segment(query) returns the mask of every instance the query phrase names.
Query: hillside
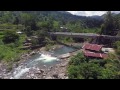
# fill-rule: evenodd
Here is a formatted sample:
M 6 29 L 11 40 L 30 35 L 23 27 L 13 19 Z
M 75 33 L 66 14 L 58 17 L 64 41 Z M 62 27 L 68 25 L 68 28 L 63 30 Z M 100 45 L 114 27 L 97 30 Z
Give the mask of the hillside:
M 16 16 L 20 22 L 18 23 L 22 23 L 21 19 L 21 15 L 26 13 L 34 16 L 34 20 L 37 22 L 40 21 L 49 20 L 47 19 L 52 20 L 59 21 L 60 25 L 65 25 L 70 22 L 70 23 L 75 22 L 75 23 L 79 21 L 80 23 L 81 21 L 81 24 L 85 27 L 91 28 L 96 27 L 100 27 L 101 23 L 102 25 L 103 20 L 101 19 L 98 20 L 98 19 L 91 17 L 79 16 L 73 15 L 68 12 L 62 11 L 0 11 L 0 17 L 1 23 L 9 22 L 11 23 L 15 22 L 12 20 L 15 20 Z

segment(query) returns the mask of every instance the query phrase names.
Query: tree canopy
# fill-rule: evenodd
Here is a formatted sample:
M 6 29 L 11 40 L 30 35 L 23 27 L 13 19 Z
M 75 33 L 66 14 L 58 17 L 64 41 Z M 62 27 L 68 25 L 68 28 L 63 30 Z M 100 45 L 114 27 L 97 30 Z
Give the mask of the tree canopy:
M 106 60 L 98 59 L 89 59 L 85 57 L 84 57 L 82 53 L 78 53 L 77 55 L 72 58 L 71 59 L 69 63 L 68 70 L 68 75 L 70 79 L 120 79 L 120 73 L 119 75 L 120 71 L 120 64 L 119 60 L 113 59 L 111 60 L 110 58 Z
M 114 14 L 110 12 L 112 11 L 108 11 L 104 16 L 104 22 L 101 26 L 102 31 L 101 34 L 110 35 L 114 36 L 117 35 L 118 31 L 116 34 L 115 32 L 120 30 L 120 14 Z
M 81 32 L 84 30 L 82 29 L 93 28 L 100 28 L 101 24 L 102 24 L 103 20 L 99 18 L 100 19 L 90 17 L 80 16 L 76 16 L 71 14 L 67 12 L 61 11 L 63 12 L 59 11 L 1 11 L 0 14 L 0 22 L 1 24 L 6 23 L 17 24 L 15 25 L 21 24 L 25 26 L 26 29 L 28 25 L 29 26 L 31 27 L 31 30 L 39 30 L 43 28 L 47 28 L 49 32 L 50 31 L 60 31 L 60 28 L 61 26 L 69 29 L 70 31 L 75 32 Z M 90 30 L 89 31 L 90 33 Z
M 3 37 L 3 42 L 6 43 L 10 43 L 14 42 L 19 39 L 19 35 L 18 34 L 17 35 L 15 31 L 6 31 Z

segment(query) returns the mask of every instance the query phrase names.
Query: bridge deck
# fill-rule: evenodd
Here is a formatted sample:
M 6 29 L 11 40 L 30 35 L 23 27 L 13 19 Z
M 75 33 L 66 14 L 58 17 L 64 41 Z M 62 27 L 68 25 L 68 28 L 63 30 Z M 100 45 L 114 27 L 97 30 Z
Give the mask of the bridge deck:
M 99 36 L 99 34 L 89 33 L 76 33 L 64 32 L 52 32 L 49 34 L 58 35 L 79 35 L 92 36 Z
M 64 36 L 75 37 L 79 37 L 83 38 L 88 37 L 92 38 L 101 37 L 108 39 L 111 39 L 120 40 L 120 36 L 115 36 L 105 35 L 101 35 L 93 33 L 78 33 L 64 32 L 49 32 L 50 35 L 59 36 Z

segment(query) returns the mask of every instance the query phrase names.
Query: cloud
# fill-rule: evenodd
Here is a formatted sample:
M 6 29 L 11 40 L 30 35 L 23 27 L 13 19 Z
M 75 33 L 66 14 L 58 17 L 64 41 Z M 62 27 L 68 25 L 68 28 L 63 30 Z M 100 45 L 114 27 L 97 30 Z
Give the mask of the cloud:
M 99 15 L 99 16 L 104 14 L 105 13 L 107 12 L 105 11 L 67 11 L 75 15 L 84 16 L 88 16 Z
M 112 11 L 112 13 L 116 13 L 116 14 L 120 13 L 120 11 Z
M 66 11 L 69 12 L 74 15 L 85 16 L 91 16 L 96 15 L 100 16 L 106 13 L 108 11 Z M 116 13 L 116 14 L 120 13 L 120 11 L 111 11 L 112 13 Z

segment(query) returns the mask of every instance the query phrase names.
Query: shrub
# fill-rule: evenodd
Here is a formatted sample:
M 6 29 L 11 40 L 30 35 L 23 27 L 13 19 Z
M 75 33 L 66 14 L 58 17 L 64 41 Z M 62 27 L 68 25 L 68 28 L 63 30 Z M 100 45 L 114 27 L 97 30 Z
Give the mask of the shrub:
M 100 64 L 88 63 L 82 63 L 78 66 L 71 65 L 68 70 L 69 74 L 68 75 L 70 79 L 98 79 L 98 78 L 101 74 L 101 69 L 99 65 Z
M 78 53 L 76 56 L 72 57 L 69 63 L 69 65 L 80 65 L 82 63 L 87 61 L 87 60 L 82 53 Z
M 108 58 L 104 60 L 100 59 L 93 59 L 95 60 L 86 58 L 80 53 L 79 52 L 76 56 L 72 57 L 70 61 L 69 62 L 68 69 L 67 67 L 68 73 L 68 77 L 71 79 L 120 79 L 120 61 L 118 59 L 112 58 Z
M 113 45 L 113 47 L 117 49 L 118 48 L 120 47 L 120 41 L 116 41 Z
M 51 49 L 52 45 L 50 44 L 49 44 L 45 46 L 45 50 L 48 51 Z
M 15 33 L 17 32 L 13 31 L 6 31 L 3 38 L 3 42 L 6 44 L 14 42 L 19 39 L 19 35 Z

